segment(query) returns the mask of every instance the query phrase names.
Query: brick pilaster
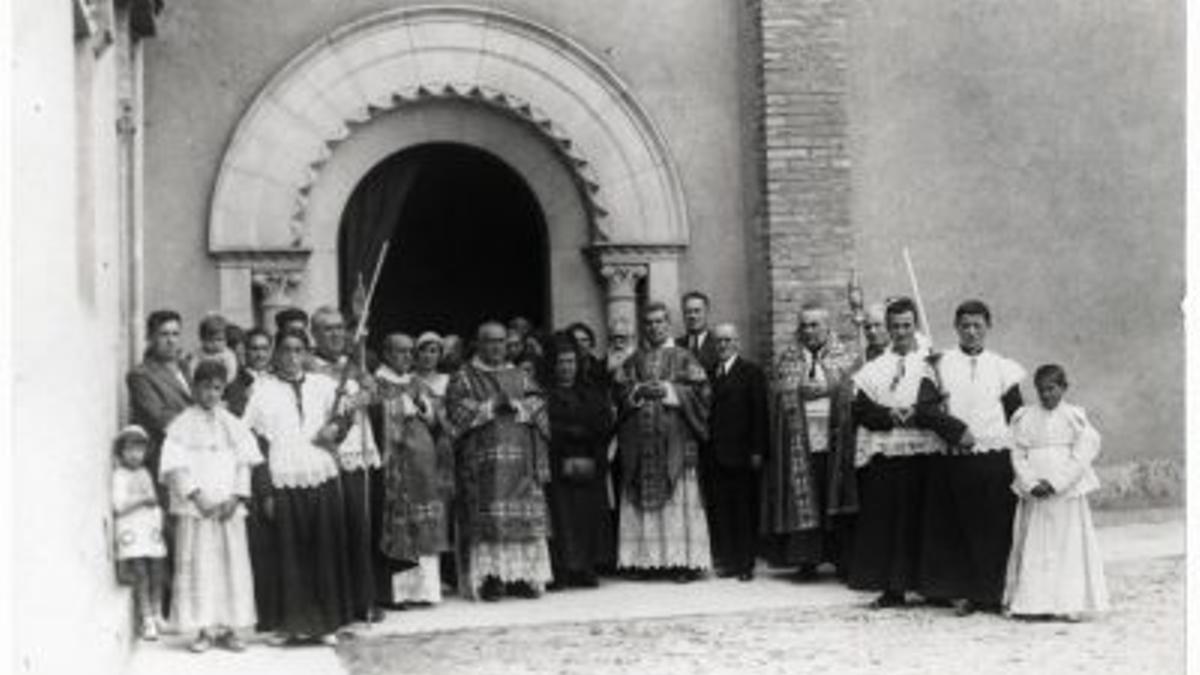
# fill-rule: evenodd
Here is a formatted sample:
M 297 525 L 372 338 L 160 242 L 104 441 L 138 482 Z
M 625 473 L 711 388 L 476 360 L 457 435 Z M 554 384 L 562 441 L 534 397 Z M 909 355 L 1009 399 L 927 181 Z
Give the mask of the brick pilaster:
M 850 216 L 850 163 L 848 153 L 847 101 L 848 0 L 757 0 L 762 54 L 761 108 L 763 152 L 762 175 L 766 209 L 761 248 L 768 274 L 769 304 L 769 352 L 773 358 L 793 337 L 798 309 L 808 300 L 821 300 L 829 307 L 842 332 L 846 332 L 844 316 L 847 312 L 846 286 L 855 262 L 854 239 Z

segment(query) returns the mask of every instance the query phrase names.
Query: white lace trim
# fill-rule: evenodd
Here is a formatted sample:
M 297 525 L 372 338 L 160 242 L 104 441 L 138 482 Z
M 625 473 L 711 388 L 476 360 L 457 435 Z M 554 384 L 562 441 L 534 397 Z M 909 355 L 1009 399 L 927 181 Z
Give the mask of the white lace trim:
M 487 577 L 496 577 L 503 583 L 527 582 L 540 592 L 553 578 L 548 547 L 545 538 L 530 542 L 494 543 L 477 543 L 470 546 L 469 555 L 469 578 L 472 589 L 480 588 Z

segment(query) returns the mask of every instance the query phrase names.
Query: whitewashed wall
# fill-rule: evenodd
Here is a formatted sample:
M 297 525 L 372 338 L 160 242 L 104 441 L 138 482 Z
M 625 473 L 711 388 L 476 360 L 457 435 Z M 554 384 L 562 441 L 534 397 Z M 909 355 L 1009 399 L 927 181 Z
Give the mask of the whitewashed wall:
M 118 428 L 121 378 L 126 365 L 128 340 L 122 327 L 120 287 L 123 268 L 117 198 L 116 55 L 111 46 L 97 58 L 89 41 L 74 42 L 72 3 L 17 0 L 13 9 L 15 69 L 13 82 L 14 162 L 12 254 L 13 312 L 12 358 L 14 382 L 10 490 L 14 539 L 15 663 L 6 673 L 115 672 L 123 666 L 130 646 L 129 597 L 115 582 L 109 544 L 109 440 Z

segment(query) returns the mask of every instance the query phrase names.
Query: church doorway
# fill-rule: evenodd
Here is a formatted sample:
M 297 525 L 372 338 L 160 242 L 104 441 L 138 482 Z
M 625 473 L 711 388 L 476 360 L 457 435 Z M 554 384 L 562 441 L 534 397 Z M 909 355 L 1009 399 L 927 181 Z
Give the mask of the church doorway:
M 548 235 L 544 213 L 531 189 L 516 171 L 492 154 L 467 145 L 452 143 L 427 143 L 395 153 L 372 168 L 357 185 L 342 212 L 338 244 L 340 301 L 344 312 L 354 314 L 357 293 L 360 302 L 385 240 L 390 243 L 371 310 L 369 326 L 373 346 L 388 333 L 399 331 L 415 336 L 426 329 L 471 339 L 481 321 L 523 316 L 540 326 L 549 326 Z

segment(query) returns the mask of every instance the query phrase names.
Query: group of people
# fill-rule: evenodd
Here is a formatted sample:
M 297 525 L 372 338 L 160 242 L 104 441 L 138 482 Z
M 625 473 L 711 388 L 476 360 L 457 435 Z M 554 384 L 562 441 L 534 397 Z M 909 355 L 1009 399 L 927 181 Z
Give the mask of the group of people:
M 860 348 L 840 343 L 827 308 L 813 303 L 800 311 L 795 343 L 783 352 L 770 373 L 743 356 L 737 327 L 727 323 L 709 327 L 710 298 L 692 291 L 681 298 L 685 334 L 674 337 L 667 305 L 653 301 L 642 308 L 639 345 L 629 324 L 610 325 L 603 354 L 590 327 L 580 322 L 543 337 L 525 319 L 482 323 L 471 342 L 430 332 L 382 334 L 372 350 L 350 339 L 343 314 L 330 307 L 279 312 L 273 335 L 259 328 L 243 332 L 214 314 L 200 322 L 198 353 L 185 357 L 179 345 L 183 319 L 169 309 L 149 315 L 147 357 L 127 377 L 133 423 L 117 436 L 113 487 L 119 576 L 134 587 L 143 636 L 152 640 L 162 628 L 166 605 L 175 629 L 196 633 L 191 649 L 245 648 L 239 633 L 255 626 L 277 643 L 336 642 L 336 632 L 354 621 L 379 621 L 384 610 L 434 605 L 448 587 L 469 599 L 532 598 L 563 587 L 596 587 L 602 574 L 692 582 L 709 573 L 752 581 L 759 558 L 811 581 L 827 566 L 852 588 L 876 591 L 875 609 L 913 602 L 953 607 L 956 614 L 1002 610 L 1018 616 L 1074 616 L 1107 608 L 1107 594 L 1085 494 L 1098 485 L 1090 466 L 1100 441 L 1082 409 L 1061 400 L 1068 384 L 1062 367 L 1045 365 L 1034 374 L 1038 404 L 1022 405 L 1020 365 L 985 348 L 992 313 L 981 301 L 965 301 L 955 312 L 958 347 L 935 353 L 920 333 L 917 305 L 905 297 L 866 310 Z

